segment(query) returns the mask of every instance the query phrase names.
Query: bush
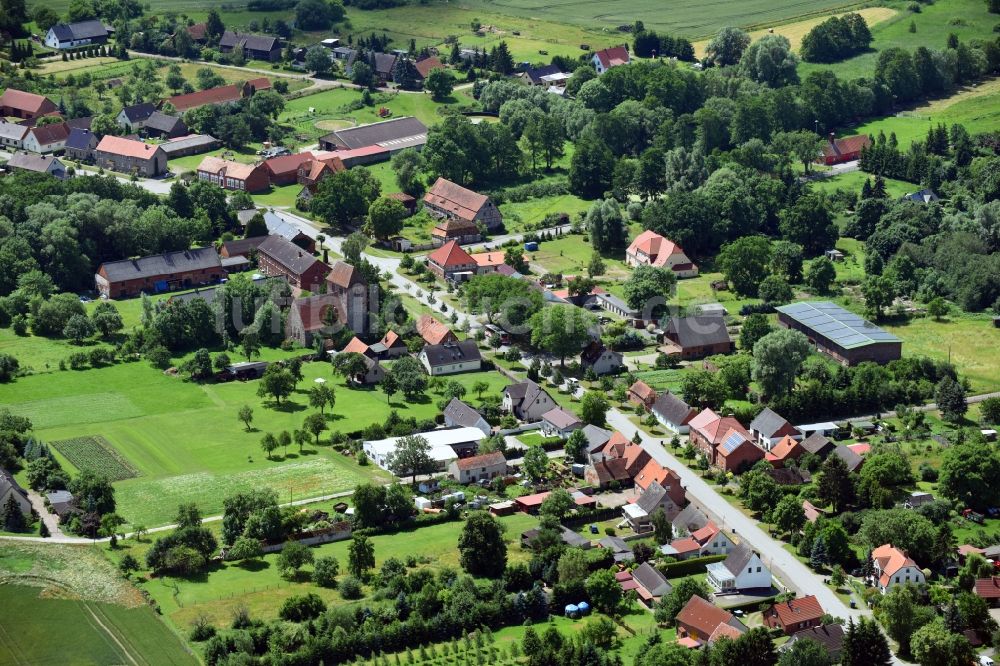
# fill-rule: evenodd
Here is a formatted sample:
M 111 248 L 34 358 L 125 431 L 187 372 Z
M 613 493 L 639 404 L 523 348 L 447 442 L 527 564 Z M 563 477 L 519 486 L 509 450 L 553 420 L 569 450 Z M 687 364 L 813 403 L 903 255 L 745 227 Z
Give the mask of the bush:
M 299 596 L 293 596 L 286 599 L 279 611 L 279 618 L 293 622 L 300 622 L 316 618 L 326 610 L 326 606 L 322 599 L 314 593 L 309 593 Z
M 333 557 L 320 557 L 314 562 L 313 582 L 322 587 L 333 588 L 337 586 L 336 576 L 339 574 L 339 562 Z
M 938 470 L 926 462 L 925 462 L 920 465 L 919 470 L 921 480 L 925 482 L 936 482 L 938 478 Z
M 341 580 L 338 587 L 341 595 L 345 600 L 354 600 L 362 598 L 362 589 L 360 581 L 355 576 L 348 576 Z
M 190 641 L 199 642 L 206 641 L 216 635 L 216 630 L 205 615 L 198 615 L 192 623 L 192 627 L 189 635 Z

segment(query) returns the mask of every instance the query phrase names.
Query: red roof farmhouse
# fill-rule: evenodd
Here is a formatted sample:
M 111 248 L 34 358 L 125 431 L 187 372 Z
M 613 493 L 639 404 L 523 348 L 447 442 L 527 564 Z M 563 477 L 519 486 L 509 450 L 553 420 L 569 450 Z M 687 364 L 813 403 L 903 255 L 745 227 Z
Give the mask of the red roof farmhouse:
M 764 623 L 771 628 L 779 628 L 788 636 L 803 630 L 821 625 L 824 612 L 815 595 L 811 595 L 774 604 L 763 612 Z
M 679 278 L 697 277 L 698 273 L 698 267 L 692 263 L 681 248 L 677 244 L 650 230 L 642 232 L 631 244 L 626 251 L 626 264 L 632 266 L 647 265 L 671 270 Z
M 437 216 L 454 220 L 460 220 L 474 225 L 481 223 L 489 230 L 494 230 L 502 225 L 502 216 L 500 212 L 488 197 L 463 187 L 443 178 L 439 178 L 424 196 L 425 209 Z
M 858 160 L 862 150 L 870 145 L 871 141 L 869 135 L 856 135 L 837 139 L 831 134 L 827 143 L 823 148 L 822 155 L 823 162 L 827 165 L 838 164 L 851 161 Z
M 431 272 L 443 279 L 449 280 L 454 278 L 457 273 L 470 273 L 474 276 L 477 272 L 477 263 L 465 250 L 460 247 L 457 241 L 450 241 L 427 256 L 427 265 Z
M 24 119 L 29 119 L 58 113 L 58 107 L 45 96 L 9 88 L 0 95 L 0 117 L 12 117 Z
M 114 171 L 125 173 L 134 173 L 149 177 L 156 177 L 167 172 L 167 157 L 162 148 L 139 141 L 110 135 L 105 135 L 98 144 L 95 150 L 95 159 L 98 166 Z
M 594 53 L 591 61 L 599 75 L 614 67 L 630 63 L 630 56 L 627 47 L 623 46 L 619 46 L 601 50 Z
M 167 98 L 164 102 L 173 106 L 178 113 L 202 106 L 237 102 L 244 97 L 252 95 L 254 89 L 248 85 L 231 84 L 194 92 L 177 95 Z
M 197 168 L 198 179 L 208 181 L 225 189 L 246 191 L 251 193 L 260 192 L 269 188 L 270 182 L 267 168 L 264 163 L 250 165 L 226 160 L 212 156 L 206 156 Z
M 191 287 L 213 283 L 225 277 L 219 256 L 213 247 L 205 247 L 103 263 L 98 269 L 95 278 L 96 290 L 104 297 L 112 299 L 139 295 L 144 292 L 155 293 Z

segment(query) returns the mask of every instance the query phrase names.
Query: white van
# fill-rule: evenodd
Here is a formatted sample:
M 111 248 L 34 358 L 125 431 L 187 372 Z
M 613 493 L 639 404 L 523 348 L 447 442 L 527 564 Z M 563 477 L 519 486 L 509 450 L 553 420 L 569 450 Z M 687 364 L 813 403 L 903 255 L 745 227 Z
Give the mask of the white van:
M 995 662 L 992 658 L 986 655 L 979 655 L 979 662 L 980 666 L 994 666 Z

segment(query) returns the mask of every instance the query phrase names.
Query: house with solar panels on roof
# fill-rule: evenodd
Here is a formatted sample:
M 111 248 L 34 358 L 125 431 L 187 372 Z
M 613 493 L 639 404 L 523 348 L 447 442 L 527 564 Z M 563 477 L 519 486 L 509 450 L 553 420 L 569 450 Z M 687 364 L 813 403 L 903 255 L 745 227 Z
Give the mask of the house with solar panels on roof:
M 902 340 L 858 315 L 828 301 L 799 302 L 777 307 L 779 323 L 788 328 L 803 332 L 819 352 L 827 355 L 844 365 L 851 366 L 867 361 L 883 364 L 901 358 Z

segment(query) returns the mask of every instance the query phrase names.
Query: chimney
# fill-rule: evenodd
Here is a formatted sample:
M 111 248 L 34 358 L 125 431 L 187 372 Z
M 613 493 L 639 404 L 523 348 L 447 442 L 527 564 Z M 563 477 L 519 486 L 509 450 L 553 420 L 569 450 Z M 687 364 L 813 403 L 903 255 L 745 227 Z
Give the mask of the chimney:
M 830 145 L 835 143 L 835 133 L 831 132 L 830 132 L 828 136 L 829 141 Z

